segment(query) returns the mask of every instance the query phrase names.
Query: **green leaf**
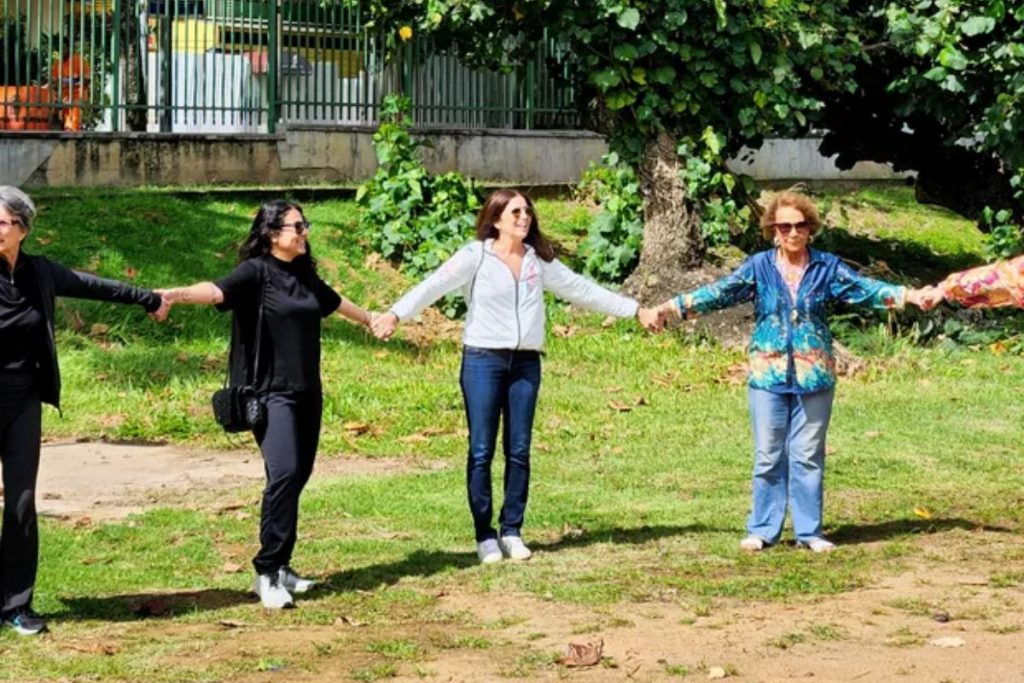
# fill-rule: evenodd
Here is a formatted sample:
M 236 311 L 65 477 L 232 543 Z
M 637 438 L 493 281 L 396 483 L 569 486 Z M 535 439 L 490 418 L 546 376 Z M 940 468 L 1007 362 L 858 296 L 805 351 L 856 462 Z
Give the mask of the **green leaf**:
M 617 22 L 619 26 L 628 30 L 635 30 L 639 24 L 640 20 L 640 14 L 638 10 L 634 8 L 629 8 L 618 14 Z
M 676 72 L 672 66 L 665 65 L 656 69 L 651 78 L 654 82 L 662 84 L 670 84 L 675 80 Z
M 609 68 L 598 72 L 592 76 L 593 81 L 602 91 L 606 91 L 620 84 L 621 82 L 621 77 L 617 69 Z
M 617 60 L 631 62 L 635 60 L 638 56 L 638 49 L 631 43 L 624 43 L 615 47 L 613 51 L 613 55 Z
M 760 63 L 762 56 L 762 49 L 760 45 L 756 42 L 751 42 L 748 47 L 750 52 L 751 58 L 755 65 Z
M 727 26 L 726 4 L 725 0 L 714 0 L 714 5 L 717 17 L 717 25 L 719 29 L 723 29 Z
M 640 67 L 633 68 L 631 76 L 633 81 L 641 85 L 646 85 L 646 73 L 644 69 Z
M 935 81 L 937 82 L 945 79 L 947 72 L 945 68 L 941 66 L 935 66 L 924 74 L 923 77 L 929 80 Z
M 974 36 L 991 32 L 995 26 L 995 19 L 985 16 L 974 16 L 963 22 L 960 27 L 964 35 L 969 36 Z

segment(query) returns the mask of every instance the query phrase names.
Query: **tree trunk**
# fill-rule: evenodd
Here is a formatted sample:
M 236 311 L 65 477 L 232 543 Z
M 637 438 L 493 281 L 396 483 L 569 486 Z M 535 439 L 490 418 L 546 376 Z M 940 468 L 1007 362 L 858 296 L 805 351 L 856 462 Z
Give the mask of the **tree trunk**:
M 146 103 L 146 93 L 144 81 L 143 60 L 145 55 L 140 53 L 141 27 L 140 18 L 134 3 L 126 3 L 125 13 L 122 18 L 121 37 L 125 58 L 125 85 L 126 123 L 129 131 L 146 131 L 148 109 L 142 106 Z
M 651 304 L 659 302 L 693 285 L 692 270 L 702 265 L 705 247 L 701 232 L 699 215 L 688 200 L 685 185 L 680 175 L 682 163 L 676 151 L 677 143 L 673 136 L 663 133 L 647 144 L 639 173 L 644 200 L 644 235 L 639 265 L 625 282 L 625 290 L 644 303 Z

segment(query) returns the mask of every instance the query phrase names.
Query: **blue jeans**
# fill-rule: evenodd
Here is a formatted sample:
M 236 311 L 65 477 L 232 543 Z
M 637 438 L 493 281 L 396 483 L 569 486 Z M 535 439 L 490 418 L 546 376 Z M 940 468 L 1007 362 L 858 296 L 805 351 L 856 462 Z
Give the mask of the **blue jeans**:
M 506 462 L 504 480 L 504 499 L 499 518 L 501 536 L 519 536 L 527 504 L 530 472 L 530 452 L 532 429 L 541 377 L 540 352 L 481 349 L 467 346 L 463 353 L 460 376 L 469 432 L 469 444 L 467 464 L 467 483 L 469 506 L 473 518 L 477 542 L 498 537 L 492 523 L 493 508 L 492 499 L 491 469 L 500 416 L 503 429 L 503 446 Z
M 747 534 L 759 537 L 769 544 L 777 543 L 781 536 L 788 502 L 791 509 L 794 532 L 797 542 L 806 542 L 822 536 L 822 516 L 825 443 L 834 396 L 834 389 L 804 395 L 775 393 L 749 388 L 749 399 L 755 447 L 753 478 L 752 510 L 747 522 Z

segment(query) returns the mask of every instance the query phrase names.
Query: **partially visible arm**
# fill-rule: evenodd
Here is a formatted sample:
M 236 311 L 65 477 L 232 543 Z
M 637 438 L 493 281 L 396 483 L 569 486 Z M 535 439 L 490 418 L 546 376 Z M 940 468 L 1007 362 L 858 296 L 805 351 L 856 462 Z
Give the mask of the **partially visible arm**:
M 831 296 L 845 303 L 857 305 L 864 305 L 877 309 L 891 309 L 902 310 L 905 304 L 907 291 L 906 287 L 867 277 L 861 275 L 844 263 L 840 263 L 837 267 L 835 276 L 829 287 Z
M 999 262 L 952 274 L 938 285 L 947 301 L 959 303 L 964 306 L 983 308 L 1013 306 L 1024 308 L 1024 255 L 1013 259 Z
M 142 288 L 115 280 L 102 278 L 86 273 L 72 270 L 58 263 L 44 260 L 53 281 L 55 294 L 61 296 L 129 304 L 137 304 L 143 306 L 150 313 L 157 311 L 162 305 L 160 296 L 151 290 Z
M 624 318 L 637 316 L 639 304 L 633 299 L 619 295 L 576 273 L 556 259 L 542 265 L 544 289 L 548 290 L 573 304 L 589 310 Z
M 346 298 L 342 297 L 340 306 L 336 309 L 338 314 L 358 324 L 370 327 L 372 321 L 372 317 L 369 311 L 365 310 Z
M 757 291 L 752 260 L 747 258 L 739 268 L 717 281 L 710 283 L 688 293 L 682 293 L 662 303 L 657 309 L 663 320 L 672 317 L 683 317 L 700 314 L 728 307 L 751 300 Z
M 190 304 L 215 305 L 223 302 L 224 296 L 220 288 L 211 282 L 201 282 L 190 286 L 170 289 L 156 290 L 168 304 Z
M 414 316 L 446 294 L 469 282 L 476 270 L 480 255 L 476 248 L 483 249 L 483 243 L 476 243 L 470 247 L 462 248 L 435 271 L 403 296 L 389 309 L 389 313 L 395 317 L 396 321 L 407 319 Z

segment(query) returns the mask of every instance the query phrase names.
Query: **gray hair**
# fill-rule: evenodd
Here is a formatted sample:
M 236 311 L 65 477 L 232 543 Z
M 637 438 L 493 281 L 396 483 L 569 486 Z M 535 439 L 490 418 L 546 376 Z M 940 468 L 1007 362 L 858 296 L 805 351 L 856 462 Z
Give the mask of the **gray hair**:
M 36 208 L 30 197 L 17 187 L 2 185 L 0 188 L 0 206 L 19 220 L 19 221 L 27 233 L 31 230 L 32 221 L 36 214 Z

